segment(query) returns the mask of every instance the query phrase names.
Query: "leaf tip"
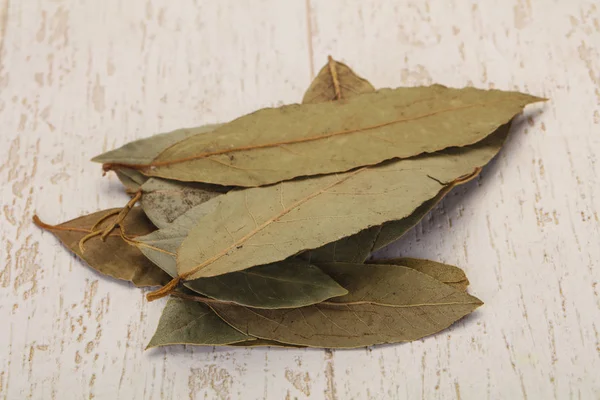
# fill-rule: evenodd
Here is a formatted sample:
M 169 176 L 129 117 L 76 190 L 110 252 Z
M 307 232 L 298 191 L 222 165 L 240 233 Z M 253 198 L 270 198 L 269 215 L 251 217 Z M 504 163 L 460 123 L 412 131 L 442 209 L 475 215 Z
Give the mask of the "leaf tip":
M 103 163 L 105 162 L 107 157 L 104 157 L 108 154 L 106 153 L 102 153 L 104 154 L 97 155 L 90 159 L 91 162 L 99 163 Z
M 527 104 L 531 104 L 541 102 L 546 102 L 550 100 L 549 98 L 532 95 L 527 94 Z
M 474 299 L 473 303 L 475 306 L 475 308 L 478 308 L 485 304 L 483 301 L 478 298 L 474 296 L 470 296 Z
M 32 218 L 32 222 L 38 227 L 44 230 L 49 231 L 53 229 L 61 229 L 57 226 L 48 224 L 44 222 L 35 214 Z

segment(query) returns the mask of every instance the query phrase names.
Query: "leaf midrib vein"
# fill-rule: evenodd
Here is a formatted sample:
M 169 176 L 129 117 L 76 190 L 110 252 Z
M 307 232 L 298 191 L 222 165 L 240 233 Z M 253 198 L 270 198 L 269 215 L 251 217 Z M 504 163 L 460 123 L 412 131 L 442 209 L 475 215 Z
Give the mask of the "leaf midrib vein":
M 251 150 L 275 147 L 285 145 L 301 143 L 320 140 L 342 135 L 357 133 L 380 128 L 398 123 L 410 122 L 444 113 L 466 109 L 485 106 L 506 101 L 505 99 L 488 103 L 477 103 L 443 109 L 419 115 L 406 118 L 401 118 L 383 123 L 360 128 L 350 129 L 328 133 L 326 134 L 307 137 L 272 143 L 268 143 L 230 148 L 209 152 L 200 153 L 191 156 L 178 159 L 159 161 L 154 161 L 148 164 L 136 164 L 126 165 L 127 167 L 137 169 L 144 169 L 154 167 L 161 167 L 209 157 L 219 155 Z M 158 159 L 164 152 L 157 156 Z M 112 165 L 119 165 L 117 163 Z
M 274 223 L 297 207 L 316 197 L 334 187 L 346 181 L 361 172 L 367 169 L 369 167 L 363 167 L 342 177 L 331 184 L 310 194 L 307 196 L 297 201 L 275 216 L 267 220 L 262 224 L 258 226 L 240 239 L 214 256 L 180 275 L 183 280 L 192 275 L 226 255 L 228 252 L 242 244 L 251 238 L 256 234 Z

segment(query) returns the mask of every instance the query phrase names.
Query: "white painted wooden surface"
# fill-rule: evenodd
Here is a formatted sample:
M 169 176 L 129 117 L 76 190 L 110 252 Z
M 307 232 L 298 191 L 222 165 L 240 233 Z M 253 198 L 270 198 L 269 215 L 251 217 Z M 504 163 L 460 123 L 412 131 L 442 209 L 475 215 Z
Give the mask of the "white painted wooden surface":
M 7 399 L 237 399 L 382 399 L 551 399 L 600 399 L 600 162 L 600 5 L 574 0 L 419 1 L 301 0 L 195 0 L 0 0 L 0 259 L 0 397 Z M 425 257 L 462 266 L 471 280 L 471 292 L 487 302 L 478 312 L 441 334 L 414 343 L 350 351 L 206 348 L 183 347 L 143 352 L 162 310 L 162 302 L 146 303 L 143 292 L 98 275 L 70 256 L 50 234 L 40 232 L 29 222 L 34 212 L 55 223 L 90 211 L 123 204 L 125 199 L 114 176 L 101 178 L 100 167 L 87 161 L 91 156 L 131 140 L 175 128 L 227 120 L 260 107 L 296 102 L 329 54 L 348 63 L 377 87 L 436 83 L 521 90 L 551 98 L 541 114 L 524 118 L 498 159 L 486 169 L 479 180 L 453 192 L 426 220 L 397 244 L 381 253 Z

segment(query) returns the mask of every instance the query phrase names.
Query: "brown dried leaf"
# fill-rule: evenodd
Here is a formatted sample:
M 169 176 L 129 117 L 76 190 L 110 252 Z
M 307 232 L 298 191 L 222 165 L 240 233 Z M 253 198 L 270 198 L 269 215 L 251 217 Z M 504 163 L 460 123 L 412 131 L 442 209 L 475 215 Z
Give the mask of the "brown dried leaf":
M 120 209 L 110 209 L 97 212 L 71 220 L 55 226 L 44 224 L 35 216 L 34 221 L 39 227 L 52 233 L 68 248 L 92 268 L 101 273 L 117 279 L 130 281 L 138 287 L 163 285 L 169 281 L 170 277 L 142 254 L 138 248 L 125 242 L 118 233 L 113 233 L 107 237 L 105 243 L 98 238 L 94 238 L 87 242 L 86 251 L 82 254 L 79 247 L 80 239 L 92 232 L 92 228 L 97 221 L 107 214 L 113 214 Z M 123 227 L 127 234 L 132 236 L 145 235 L 155 230 L 155 228 L 146 217 L 140 207 L 132 209 L 123 222 Z M 101 223 L 100 227 L 110 223 L 110 218 Z

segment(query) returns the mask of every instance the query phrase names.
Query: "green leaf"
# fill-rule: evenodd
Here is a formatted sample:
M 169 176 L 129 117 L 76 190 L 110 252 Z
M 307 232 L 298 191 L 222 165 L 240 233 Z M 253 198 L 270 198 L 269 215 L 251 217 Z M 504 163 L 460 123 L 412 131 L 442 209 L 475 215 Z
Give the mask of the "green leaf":
M 460 181 L 453 182 L 488 162 L 496 153 L 495 136 L 475 146 L 449 150 L 431 155 L 387 163 L 378 167 L 362 168 L 348 173 L 315 177 L 264 187 L 233 191 L 198 206 L 212 210 L 199 219 L 177 252 L 177 270 L 180 277 L 187 280 L 220 275 L 284 259 L 305 250 L 315 248 L 382 223 L 407 217 L 424 202 L 436 196 L 439 192 Z
M 383 89 L 339 101 L 314 104 L 288 105 L 277 108 L 263 109 L 239 118 L 215 129 L 213 134 L 191 136 L 167 148 L 150 162 L 134 165 L 134 160 L 124 159 L 115 166 L 135 168 L 147 175 L 177 180 L 250 187 L 270 184 L 300 176 L 339 172 L 366 165 L 373 165 L 392 158 L 405 158 L 448 148 L 473 144 L 482 140 L 521 111 L 525 105 L 542 99 L 521 93 L 469 88 L 455 89 L 435 85 L 427 87 Z M 105 157 L 94 160 L 105 162 L 105 169 L 115 168 Z
M 210 304 L 211 308 L 228 323 L 240 331 L 259 338 L 310 347 L 349 348 L 416 340 L 443 330 L 481 305 L 481 301 L 476 298 L 442 283 L 427 275 L 406 267 L 386 265 L 372 265 L 335 263 L 322 266 L 327 273 L 349 290 L 348 295 L 315 305 L 289 310 L 263 310 L 225 304 Z
M 158 227 L 162 228 L 167 226 L 177 218 L 193 207 L 203 203 L 227 191 L 227 188 L 197 183 L 184 183 L 157 178 L 151 178 L 141 186 L 142 194 L 141 205 L 149 219 Z
M 366 80 L 356 75 L 352 69 L 345 64 L 334 60 L 330 58 L 328 63 L 322 68 L 309 87 L 304 95 L 302 103 L 306 104 L 311 103 L 318 103 L 349 98 L 364 93 L 374 92 L 375 88 Z
M 155 333 L 148 344 L 147 348 L 169 345 L 183 344 L 202 345 L 226 345 L 240 342 L 251 343 L 255 338 L 244 334 L 233 328 L 216 315 L 207 305 L 197 302 L 170 297 L 162 313 Z
M 107 237 L 105 243 L 96 237 L 89 240 L 86 244 L 85 253 L 81 253 L 79 246 L 80 239 L 92 232 L 92 226 L 103 217 L 120 209 L 110 209 L 97 212 L 68 221 L 59 225 L 53 226 L 42 223 L 38 218 L 34 216 L 34 222 L 40 227 L 52 233 L 69 249 L 96 271 L 120 280 L 127 280 L 140 287 L 149 286 L 158 286 L 166 284 L 169 280 L 169 276 L 151 262 L 135 247 L 125 242 L 117 232 L 113 233 Z M 139 207 L 134 207 L 123 221 L 122 226 L 128 235 L 146 235 L 155 229 Z M 101 227 L 107 224 L 110 220 L 106 219 L 100 226 Z
M 398 265 L 407 267 L 430 276 L 437 280 L 458 290 L 465 291 L 469 283 L 469 282 L 463 270 L 455 266 L 424 259 L 406 258 L 398 258 L 396 259 L 390 259 L 370 260 L 368 264 L 381 264 Z

